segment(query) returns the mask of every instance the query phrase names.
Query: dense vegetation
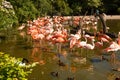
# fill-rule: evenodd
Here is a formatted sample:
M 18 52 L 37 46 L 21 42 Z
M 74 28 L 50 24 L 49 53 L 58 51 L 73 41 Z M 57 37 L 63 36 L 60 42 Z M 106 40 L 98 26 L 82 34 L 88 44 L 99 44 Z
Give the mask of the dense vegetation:
M 48 16 L 57 15 L 67 16 L 74 15 L 83 15 L 87 14 L 89 15 L 93 14 L 96 10 L 97 8 L 100 12 L 104 12 L 104 13 L 112 15 L 112 14 L 117 15 L 115 14 L 120 14 L 120 8 L 119 3 L 120 5 L 120 0 L 110 0 L 112 1 L 107 0 L 6 0 L 7 1 L 8 1 L 8 4 L 3 4 L 4 0 L 1 0 L 0 3 L 0 18 L 1 22 L 0 23 L 0 27 L 5 26 L 6 26 L 6 22 L 8 24 L 21 23 L 26 22 L 28 20 L 32 20 L 38 17 L 39 16 L 43 16 L 50 15 Z M 6 7 L 6 5 L 10 5 L 13 7 Z
M 29 75 L 28 74 L 32 72 L 32 68 L 38 63 L 28 64 L 24 65 L 22 62 L 21 64 L 22 60 L 23 59 L 19 58 L 17 60 L 17 58 L 9 56 L 8 54 L 4 54 L 3 52 L 0 52 L 0 67 L 1 65 L 0 70 L 0 80 L 27 80 L 27 78 L 25 78 Z

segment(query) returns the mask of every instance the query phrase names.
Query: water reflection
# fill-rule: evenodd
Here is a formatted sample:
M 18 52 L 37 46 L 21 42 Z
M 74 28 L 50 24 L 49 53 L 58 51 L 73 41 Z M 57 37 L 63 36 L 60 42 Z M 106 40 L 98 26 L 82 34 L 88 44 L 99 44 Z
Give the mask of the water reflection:
M 12 40 L 6 40 L 9 42 L 4 41 L 3 40 L 0 44 L 0 50 L 7 53 L 7 52 L 10 53 L 11 56 L 20 57 L 24 57 L 28 59 L 32 62 L 39 62 L 40 64 L 36 66 L 33 70 L 33 73 L 30 74 L 28 78 L 30 78 L 27 80 L 66 80 L 70 78 L 75 78 L 75 80 L 115 80 L 115 78 L 120 76 L 120 72 L 117 71 L 120 71 L 120 51 L 115 52 L 116 56 L 113 60 L 111 57 L 111 53 L 105 54 L 102 55 L 101 53 L 101 49 L 95 49 L 94 51 L 83 49 L 76 49 L 76 50 L 72 52 L 68 49 L 70 47 L 66 47 L 66 44 L 62 44 L 60 53 L 56 52 L 56 46 L 49 43 L 49 44 L 43 41 L 44 42 L 37 41 L 33 41 L 25 39 L 25 38 L 23 34 L 27 35 L 24 33 L 25 32 L 21 33 L 22 37 L 21 37 L 16 34 L 13 36 L 16 36 L 17 39 L 13 38 L 11 39 L 14 39 L 14 42 L 10 42 Z M 112 32 L 119 33 L 117 32 L 120 31 L 119 25 L 120 27 L 119 21 L 111 22 L 111 20 L 110 20 L 106 22 L 110 28 L 110 31 Z M 101 55 L 104 56 L 104 58 L 107 60 L 101 60 Z M 114 26 L 115 24 L 115 28 Z M 53 75 L 54 73 L 54 77 Z M 112 70 L 113 69 L 115 70 Z
M 31 57 L 34 62 L 39 62 L 40 65 L 44 65 L 45 63 L 45 62 L 42 58 L 42 54 L 43 54 L 40 48 L 41 44 L 40 46 L 40 41 L 33 41 L 33 46 L 31 54 Z

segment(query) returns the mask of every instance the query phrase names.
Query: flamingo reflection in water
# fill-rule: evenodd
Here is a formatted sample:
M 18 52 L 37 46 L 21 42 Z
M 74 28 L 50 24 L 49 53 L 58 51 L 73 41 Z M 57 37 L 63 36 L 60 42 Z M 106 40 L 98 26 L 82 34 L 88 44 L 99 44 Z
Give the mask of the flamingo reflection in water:
M 34 62 L 39 62 L 40 65 L 44 65 L 45 63 L 45 62 L 42 58 L 41 60 L 42 56 L 42 53 L 40 47 L 40 43 L 41 42 L 37 41 L 32 42 L 34 43 L 33 50 L 32 48 L 31 58 L 32 58 Z
M 58 64 L 59 65 L 61 70 L 68 70 L 69 74 L 70 75 L 71 75 L 73 76 L 68 76 L 67 79 L 68 80 L 74 80 L 75 78 L 74 79 L 73 72 L 74 74 L 77 70 L 77 68 L 75 66 L 71 65 L 71 63 L 69 59 L 69 53 L 65 50 L 64 50 L 60 53 L 56 55 L 59 57 Z

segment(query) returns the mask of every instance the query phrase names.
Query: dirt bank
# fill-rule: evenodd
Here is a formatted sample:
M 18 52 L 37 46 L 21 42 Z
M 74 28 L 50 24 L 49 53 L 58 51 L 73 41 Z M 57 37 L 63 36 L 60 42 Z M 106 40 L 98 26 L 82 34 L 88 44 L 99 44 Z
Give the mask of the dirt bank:
M 120 15 L 108 15 L 107 14 L 106 19 L 120 19 Z

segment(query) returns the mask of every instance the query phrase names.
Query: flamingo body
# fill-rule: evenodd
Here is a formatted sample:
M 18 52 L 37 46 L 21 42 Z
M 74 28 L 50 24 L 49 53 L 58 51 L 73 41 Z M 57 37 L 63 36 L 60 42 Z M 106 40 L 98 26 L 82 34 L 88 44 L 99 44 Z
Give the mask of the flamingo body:
M 120 50 L 120 45 L 119 45 L 115 42 L 111 42 L 110 46 L 108 48 L 104 49 L 105 52 L 116 51 Z

